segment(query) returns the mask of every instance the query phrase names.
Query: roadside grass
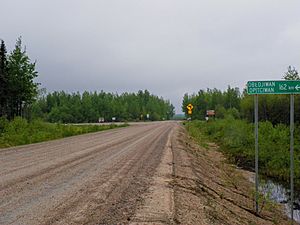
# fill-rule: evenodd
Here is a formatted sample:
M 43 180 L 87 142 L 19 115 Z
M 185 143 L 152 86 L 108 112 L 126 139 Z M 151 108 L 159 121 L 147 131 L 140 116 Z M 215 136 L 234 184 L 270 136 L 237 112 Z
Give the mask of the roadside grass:
M 221 127 L 234 124 L 232 121 L 220 121 L 220 124 L 215 124 L 217 121 L 206 122 L 202 121 L 193 121 L 191 122 L 183 122 L 186 129 L 190 135 L 184 143 L 192 139 L 198 143 L 202 141 L 206 143 L 207 148 L 197 147 L 191 144 L 191 148 L 186 147 L 187 150 L 196 156 L 194 164 L 197 183 L 202 187 L 208 187 L 207 192 L 213 195 L 205 195 L 201 191 L 201 197 L 207 198 L 207 202 L 201 198 L 201 202 L 205 202 L 205 214 L 211 223 L 238 224 L 233 222 L 232 213 L 236 213 L 236 205 L 240 209 L 236 218 L 239 224 L 265 224 L 260 219 L 267 221 L 272 220 L 272 224 L 288 224 L 281 222 L 287 219 L 282 212 L 283 207 L 272 201 L 270 196 L 271 192 L 267 190 L 265 195 L 259 192 L 259 203 L 260 209 L 258 218 L 255 212 L 255 194 L 254 185 L 247 178 L 251 174 L 238 168 L 226 159 L 229 159 L 229 148 L 222 144 L 212 135 L 208 135 L 208 130 L 218 132 Z M 227 140 L 229 144 L 234 142 L 234 146 L 243 141 L 234 140 L 235 142 Z M 222 133 L 232 135 L 232 128 Z M 242 130 L 247 129 L 238 122 L 235 126 L 243 127 Z M 249 135 L 253 133 L 252 126 L 250 123 Z M 219 132 L 216 136 L 222 137 Z M 233 140 L 238 135 L 234 134 Z M 225 215 L 227 209 L 229 214 Z M 237 131 L 241 134 L 241 129 Z M 235 209 L 231 209 L 233 204 Z M 219 212 L 217 217 L 215 212 Z M 220 151 L 225 154 L 217 153 Z M 228 207 L 222 208 L 227 205 L 228 203 Z
M 18 117 L 16 117 L 13 121 L 9 121 L 4 118 L 0 118 L 0 148 L 4 148 L 9 147 L 34 143 L 52 140 L 66 137 L 88 133 L 101 131 L 115 128 L 128 126 L 128 124 L 117 125 L 113 124 L 109 125 L 74 125 L 56 124 L 44 122 L 41 120 L 36 120 L 29 122 L 25 119 Z
M 253 171 L 255 163 L 254 136 L 254 125 L 246 122 L 247 121 L 228 118 L 208 122 L 202 121 L 185 122 L 185 126 L 188 132 L 201 146 L 205 147 L 209 141 L 218 143 L 220 149 L 227 157 L 231 161 L 240 167 Z M 290 164 L 289 145 L 289 127 L 282 124 L 274 125 L 269 122 L 259 122 L 259 166 L 260 174 L 282 181 L 287 182 L 289 181 L 289 168 Z M 300 134 L 300 130 L 298 126 L 295 130 L 295 181 L 296 185 L 295 188 L 300 189 L 300 142 L 299 138 Z
M 206 149 L 208 149 L 209 145 L 208 146 L 209 140 L 209 139 L 207 135 L 202 132 L 199 132 L 199 128 L 203 122 L 201 121 L 196 121 L 190 122 L 190 121 L 188 122 L 184 122 L 183 124 L 186 128 L 189 134 L 193 137 L 197 144 Z

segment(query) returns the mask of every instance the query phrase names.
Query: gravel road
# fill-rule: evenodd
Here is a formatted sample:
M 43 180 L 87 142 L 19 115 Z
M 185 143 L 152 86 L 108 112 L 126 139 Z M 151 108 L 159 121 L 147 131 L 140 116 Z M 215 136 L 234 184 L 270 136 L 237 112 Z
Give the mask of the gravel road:
M 214 143 L 207 143 L 207 148 L 202 147 L 195 143 L 193 139 L 187 135 L 185 129 L 176 122 L 165 122 L 140 124 L 96 133 L 88 134 L 42 143 L 0 150 L 0 225 L 91 225 L 114 224 L 139 225 L 170 225 L 174 224 L 199 225 L 261 225 L 290 224 L 280 205 L 274 205 L 270 208 L 265 207 L 258 217 L 254 212 L 252 184 L 249 180 L 249 173 L 227 163 L 225 158 Z
M 167 144 L 170 138 L 170 134 L 177 125 L 177 122 L 162 122 L 160 123 L 148 124 L 83 135 L 42 143 L 6 149 L 0 150 L 0 224 L 88 224 L 105 224 L 128 223 L 133 218 L 136 211 L 142 203 L 160 164 L 162 160 L 167 154 Z

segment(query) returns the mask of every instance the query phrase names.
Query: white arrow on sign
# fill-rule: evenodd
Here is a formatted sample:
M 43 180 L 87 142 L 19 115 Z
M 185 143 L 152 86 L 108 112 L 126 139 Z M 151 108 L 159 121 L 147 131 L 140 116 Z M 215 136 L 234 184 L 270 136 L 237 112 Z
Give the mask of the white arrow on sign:
M 296 85 L 295 89 L 298 91 L 300 88 L 300 86 Z

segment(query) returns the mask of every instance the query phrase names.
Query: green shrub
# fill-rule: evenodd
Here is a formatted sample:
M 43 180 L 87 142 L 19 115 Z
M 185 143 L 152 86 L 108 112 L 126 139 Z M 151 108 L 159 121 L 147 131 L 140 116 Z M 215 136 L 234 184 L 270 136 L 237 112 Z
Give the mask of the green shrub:
M 199 140 L 207 138 L 218 143 L 221 147 L 222 151 L 234 162 L 240 166 L 253 170 L 255 161 L 254 130 L 254 125 L 242 120 L 237 120 L 230 117 L 228 118 L 207 122 L 193 121 L 186 126 L 191 136 L 192 136 Z M 272 177 L 282 180 L 288 181 L 289 177 L 290 156 L 289 152 L 290 134 L 289 127 L 282 124 L 274 125 L 269 122 L 259 122 L 259 167 L 260 173 Z M 299 127 L 296 127 L 295 134 L 295 170 L 296 182 L 300 183 L 299 179 L 300 177 L 300 141 L 299 137 L 300 131 Z M 202 138 L 204 134 L 206 138 Z
M 0 134 L 4 132 L 4 128 L 6 127 L 9 122 L 5 117 L 0 117 Z
M 114 125 L 68 125 L 48 123 L 41 120 L 36 120 L 29 122 L 27 120 L 20 117 L 16 117 L 13 121 L 8 121 L 4 118 L 0 118 L 0 148 L 8 147 L 27 144 L 40 142 L 50 140 L 82 134 L 87 133 L 94 132 L 121 127 L 128 126 L 128 124 L 118 125 L 112 124 Z

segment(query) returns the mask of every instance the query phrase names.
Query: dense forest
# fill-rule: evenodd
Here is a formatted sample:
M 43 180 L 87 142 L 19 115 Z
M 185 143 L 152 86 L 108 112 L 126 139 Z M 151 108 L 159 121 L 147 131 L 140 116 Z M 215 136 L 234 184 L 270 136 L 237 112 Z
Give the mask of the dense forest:
M 35 68 L 36 64 L 31 62 L 25 50 L 22 46 L 21 38 L 18 38 L 14 50 L 8 55 L 5 44 L 1 39 L 0 54 L 0 116 L 4 117 L 10 120 L 18 116 L 31 120 L 39 118 L 49 122 L 77 123 L 84 122 L 98 122 L 100 117 L 106 121 L 112 121 L 112 117 L 117 121 L 150 120 L 167 120 L 173 117 L 174 113 L 174 107 L 170 102 L 152 94 L 147 90 L 136 93 L 129 93 L 117 94 L 101 92 L 67 93 L 63 91 L 50 93 L 46 94 L 44 90 L 38 90 L 39 84 L 34 81 L 38 74 Z
M 111 93 L 102 92 L 95 92 L 73 93 L 71 94 L 63 92 L 55 92 L 40 96 L 30 109 L 30 117 L 34 118 L 38 117 L 50 122 L 76 123 L 85 122 L 98 122 L 98 118 L 104 118 L 104 121 L 112 121 L 113 116 L 118 121 L 127 121 L 150 120 L 154 121 L 159 120 L 167 120 L 173 117 L 174 113 L 174 107 L 170 102 L 151 94 L 147 90 L 143 91 L 139 90 L 138 93 L 124 93 L 120 95 Z
M 203 120 L 206 115 L 206 110 L 215 110 L 216 118 L 223 118 L 227 116 L 230 116 L 237 119 L 245 119 L 249 122 L 253 122 L 254 112 L 254 103 L 253 96 L 247 94 L 245 88 L 242 93 L 238 88 L 233 88 L 229 86 L 226 91 L 221 91 L 217 89 L 213 89 L 201 90 L 196 94 L 189 95 L 185 94 L 183 98 L 182 109 L 188 117 L 186 106 L 190 103 L 192 103 L 194 107 L 192 116 L 192 119 L 198 119 Z M 269 121 L 276 125 L 280 123 L 289 124 L 289 95 L 259 95 L 259 121 Z M 299 80 L 300 78 L 296 69 L 289 66 L 287 72 L 284 74 L 283 79 L 290 80 Z M 295 95 L 295 121 L 300 121 L 300 96 Z

